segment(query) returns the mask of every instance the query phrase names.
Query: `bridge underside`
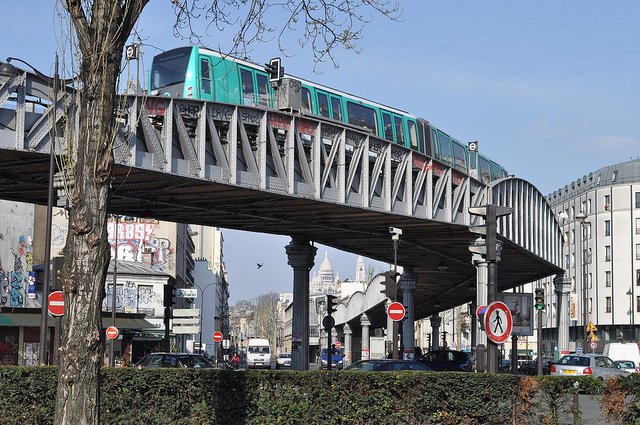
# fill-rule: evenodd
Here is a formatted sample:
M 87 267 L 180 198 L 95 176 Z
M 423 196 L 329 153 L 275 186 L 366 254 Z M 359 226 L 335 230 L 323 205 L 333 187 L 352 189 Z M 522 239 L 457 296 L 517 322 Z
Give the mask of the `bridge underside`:
M 422 318 L 475 298 L 476 269 L 471 263 L 471 255 L 467 248 L 472 237 L 466 226 L 391 214 L 386 212 L 250 189 L 135 167 L 116 166 L 114 170 L 113 193 L 110 212 L 182 223 L 197 224 L 264 233 L 305 237 L 312 241 L 388 263 L 393 263 L 393 249 L 388 227 L 393 226 L 403 230 L 398 252 L 398 265 L 412 266 L 417 277 L 416 305 L 415 318 Z M 36 204 L 46 205 L 49 158 L 46 154 L 5 149 L 0 149 L 0 198 Z M 497 268 L 500 291 L 559 272 L 558 268 L 507 240 L 503 240 L 502 260 Z M 447 267 L 446 271 L 438 270 L 443 261 Z

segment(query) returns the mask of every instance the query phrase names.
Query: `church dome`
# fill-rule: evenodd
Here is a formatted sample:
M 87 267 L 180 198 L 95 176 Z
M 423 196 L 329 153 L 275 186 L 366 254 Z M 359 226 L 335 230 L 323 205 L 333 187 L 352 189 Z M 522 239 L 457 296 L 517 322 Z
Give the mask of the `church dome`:
M 319 273 L 322 274 L 326 274 L 330 273 L 333 274 L 333 269 L 331 264 L 328 258 L 328 253 L 329 252 L 325 251 L 325 257 L 320 266 Z

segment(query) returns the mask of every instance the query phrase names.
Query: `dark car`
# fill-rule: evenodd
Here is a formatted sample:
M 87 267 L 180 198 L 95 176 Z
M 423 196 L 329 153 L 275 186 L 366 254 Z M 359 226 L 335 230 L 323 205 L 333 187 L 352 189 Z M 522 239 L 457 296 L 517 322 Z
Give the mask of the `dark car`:
M 187 353 L 151 353 L 144 357 L 135 364 L 134 367 L 141 368 L 215 368 L 214 364 L 204 357 L 200 355 Z
M 462 351 L 448 350 L 435 350 L 427 353 L 419 360 L 421 362 L 430 368 L 435 371 L 473 371 L 473 361 L 470 354 Z
M 411 361 L 388 359 L 372 359 L 368 360 L 360 360 L 343 369 L 349 371 L 431 371 L 431 369 L 422 363 L 415 361 Z

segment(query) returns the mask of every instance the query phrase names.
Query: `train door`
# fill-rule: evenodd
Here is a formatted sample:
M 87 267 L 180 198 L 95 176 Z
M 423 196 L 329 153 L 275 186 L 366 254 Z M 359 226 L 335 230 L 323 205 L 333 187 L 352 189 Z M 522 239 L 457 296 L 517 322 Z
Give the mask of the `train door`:
M 268 76 L 266 73 L 240 66 L 239 66 L 242 91 L 242 104 L 250 106 L 255 106 L 260 105 L 268 107 L 272 106 L 271 97 L 271 89 L 268 80 Z
M 332 119 L 340 121 L 344 121 L 343 117 L 342 106 L 341 98 L 337 96 L 331 95 L 330 96 L 331 107 Z
M 395 138 L 396 143 L 400 145 L 405 146 L 405 133 L 402 116 L 394 114 L 393 119 L 394 126 Z
M 415 151 L 421 151 L 420 141 L 419 140 L 417 126 L 416 122 L 414 120 L 405 118 L 408 131 L 407 133 L 410 144 L 410 148 Z
M 383 111 L 382 112 L 382 118 L 384 130 L 384 137 L 385 139 L 393 142 L 394 140 L 394 134 L 392 118 L 390 113 Z
M 214 82 L 213 73 L 213 69 L 212 64 L 210 58 L 204 56 L 200 56 L 199 63 L 199 89 L 198 98 L 203 100 L 210 101 L 215 100 Z
M 318 111 L 318 115 L 328 118 L 332 117 L 331 116 L 329 102 L 329 98 L 327 93 L 316 89 L 315 92 L 316 92 Z
M 255 86 L 252 69 L 247 68 L 243 67 L 239 67 L 240 76 L 242 93 L 241 94 L 242 104 L 249 106 L 255 106 L 256 104 Z

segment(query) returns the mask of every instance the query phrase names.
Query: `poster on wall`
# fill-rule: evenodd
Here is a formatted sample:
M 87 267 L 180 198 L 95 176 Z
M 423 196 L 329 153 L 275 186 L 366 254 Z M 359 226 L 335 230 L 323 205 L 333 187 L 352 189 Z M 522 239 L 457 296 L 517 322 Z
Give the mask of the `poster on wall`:
M 35 299 L 36 297 L 36 272 L 32 271 L 28 272 L 28 287 L 27 298 L 31 299 Z
M 570 294 L 570 320 L 578 320 L 577 303 L 578 305 L 578 295 L 576 294 Z
M 529 293 L 503 293 L 498 293 L 498 300 L 507 305 L 512 315 L 513 325 L 512 335 L 523 336 L 533 336 L 533 294 Z

